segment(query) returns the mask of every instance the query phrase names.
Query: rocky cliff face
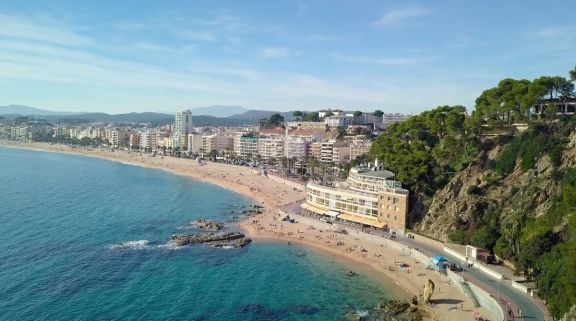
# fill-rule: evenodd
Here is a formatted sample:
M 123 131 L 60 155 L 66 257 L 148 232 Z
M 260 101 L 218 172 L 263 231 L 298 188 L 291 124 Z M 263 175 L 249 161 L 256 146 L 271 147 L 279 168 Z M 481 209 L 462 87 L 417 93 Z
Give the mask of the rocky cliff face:
M 556 197 L 560 195 L 561 189 L 559 180 L 556 176 L 557 170 L 576 166 L 576 132 L 572 132 L 562 156 L 562 164 L 556 169 L 547 155 L 540 157 L 533 168 L 523 172 L 518 161 L 513 171 L 508 175 L 501 175 L 492 169 L 494 163 L 501 154 L 506 142 L 499 138 L 488 138 L 483 141 L 485 148 L 478 157 L 477 161 L 455 175 L 444 188 L 436 192 L 426 209 L 426 214 L 420 222 L 415 225 L 415 230 L 442 240 L 447 240 L 451 231 L 465 227 L 470 228 L 483 216 L 491 215 L 504 222 L 509 215 L 527 215 L 538 217 L 547 213 Z

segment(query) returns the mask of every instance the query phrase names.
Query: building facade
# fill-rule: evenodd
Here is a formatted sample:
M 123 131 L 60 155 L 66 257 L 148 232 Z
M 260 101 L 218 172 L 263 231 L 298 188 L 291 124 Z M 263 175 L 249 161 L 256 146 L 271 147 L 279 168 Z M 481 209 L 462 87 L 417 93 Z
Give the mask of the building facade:
M 401 187 L 401 183 L 394 179 L 394 173 L 387 171 L 375 171 L 365 168 L 351 168 L 347 181 L 338 184 L 334 187 L 311 183 L 306 184 L 307 198 L 302 207 L 319 214 L 328 215 L 342 220 L 404 234 L 406 226 L 409 204 L 408 200 L 409 192 Z
M 249 159 L 258 155 L 258 144 L 259 138 L 254 136 L 244 135 L 234 137 L 234 154 L 243 159 Z
M 273 158 L 276 159 L 281 159 L 284 155 L 284 139 L 280 137 L 260 137 L 258 143 L 258 154 L 265 160 L 269 160 Z
M 171 144 L 175 147 L 179 147 L 182 149 L 187 149 L 187 142 L 188 134 L 193 133 L 192 114 L 190 110 L 186 110 L 175 114 L 174 129 L 172 134 L 173 144 Z
M 188 134 L 187 143 L 187 149 L 188 153 L 191 153 L 198 154 L 201 152 L 203 143 L 203 135 L 200 133 L 191 133 L 193 134 Z

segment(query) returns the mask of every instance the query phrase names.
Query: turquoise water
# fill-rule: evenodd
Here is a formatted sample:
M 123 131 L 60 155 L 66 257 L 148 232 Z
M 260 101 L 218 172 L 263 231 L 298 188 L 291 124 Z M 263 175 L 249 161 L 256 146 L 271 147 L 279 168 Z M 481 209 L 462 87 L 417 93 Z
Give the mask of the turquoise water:
M 0 148 L 0 320 L 290 320 L 340 320 L 346 312 L 375 304 L 378 299 L 390 295 L 382 286 L 364 277 L 350 278 L 345 277 L 346 268 L 334 262 L 328 257 L 296 247 L 277 243 L 255 243 L 243 249 L 227 250 L 198 246 L 175 249 L 165 246 L 173 233 L 187 233 L 180 228 L 193 219 L 208 218 L 224 221 L 230 220 L 238 205 L 249 205 L 249 200 L 236 193 L 160 171 L 78 156 Z M 151 244 L 137 248 L 114 248 L 114 244 L 147 239 Z

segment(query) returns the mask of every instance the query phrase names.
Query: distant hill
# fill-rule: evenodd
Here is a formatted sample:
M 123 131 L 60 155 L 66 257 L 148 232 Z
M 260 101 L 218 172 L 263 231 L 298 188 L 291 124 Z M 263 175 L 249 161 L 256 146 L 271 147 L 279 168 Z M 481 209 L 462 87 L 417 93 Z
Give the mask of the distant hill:
M 27 106 L 17 105 L 9 105 L 7 106 L 0 106 L 0 115 L 6 114 L 10 114 L 15 115 L 13 114 L 24 115 L 38 115 L 42 116 L 45 115 L 71 115 L 79 113 L 67 112 L 59 112 L 42 109 Z
M 266 110 L 249 110 L 243 113 L 230 116 L 234 118 L 249 120 L 256 122 L 262 119 L 263 118 L 267 118 L 274 114 L 278 113 L 282 115 L 285 119 L 287 121 L 293 120 L 294 118 L 291 111 L 289 112 L 268 111 Z
M 174 122 L 174 115 L 172 114 L 150 112 L 117 114 L 97 113 L 83 113 L 57 112 L 25 106 L 9 105 L 11 106 L 0 106 L 0 115 L 2 115 L 7 119 L 13 119 L 19 116 L 27 116 L 33 118 L 39 118 L 56 123 L 79 124 L 92 122 L 115 123 L 149 123 L 158 126 Z M 273 114 L 279 112 L 262 110 L 249 110 L 240 106 L 211 106 L 192 109 L 194 124 L 198 126 L 230 126 L 251 125 L 256 124 L 263 118 L 268 118 Z M 292 112 L 280 112 L 285 118 L 288 121 L 293 119 Z
M 248 111 L 249 109 L 245 108 L 241 106 L 228 106 L 214 105 L 212 106 L 195 108 L 191 109 L 193 116 L 197 116 L 202 115 L 206 116 L 223 117 L 229 117 L 234 115 L 243 113 Z

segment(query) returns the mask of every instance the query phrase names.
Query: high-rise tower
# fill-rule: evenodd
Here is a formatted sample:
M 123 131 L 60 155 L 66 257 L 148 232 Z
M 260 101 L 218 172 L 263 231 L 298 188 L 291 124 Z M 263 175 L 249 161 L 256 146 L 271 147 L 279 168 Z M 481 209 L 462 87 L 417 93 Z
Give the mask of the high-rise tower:
M 185 150 L 187 147 L 187 138 L 189 133 L 190 135 L 193 131 L 192 116 L 191 110 L 185 110 L 175 114 L 174 130 L 172 138 L 173 138 L 173 148 L 180 147 L 180 150 Z

